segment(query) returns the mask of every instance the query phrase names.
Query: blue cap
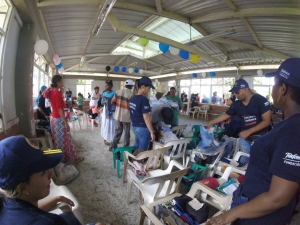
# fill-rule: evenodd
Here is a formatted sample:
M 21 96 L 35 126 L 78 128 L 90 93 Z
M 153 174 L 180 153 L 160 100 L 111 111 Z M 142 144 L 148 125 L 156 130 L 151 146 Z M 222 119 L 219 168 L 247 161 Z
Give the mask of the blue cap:
M 20 136 L 13 136 L 0 141 L 0 188 L 4 190 L 14 189 L 18 185 L 23 182 L 29 179 L 32 174 L 44 171 L 52 168 L 56 166 L 61 161 L 62 157 L 62 151 L 57 149 L 55 150 L 46 150 L 44 151 L 33 145 L 29 140 L 24 137 Z
M 44 84 L 42 87 L 41 85 L 40 91 L 43 91 L 47 89 L 47 88 Z
M 272 77 L 277 76 L 278 78 L 286 83 L 296 87 L 300 87 L 300 58 L 290 58 L 288 59 L 287 59 L 283 62 L 281 64 L 277 71 L 275 72 L 265 74 L 265 77 Z
M 228 91 L 234 93 L 235 93 L 239 91 L 241 89 L 245 88 L 249 88 L 249 86 L 247 82 L 243 79 L 238 79 L 240 80 L 236 80 L 234 85 L 232 89 Z
M 149 86 L 153 89 L 155 89 L 155 87 L 154 87 L 150 78 L 145 76 L 142 76 L 140 80 L 139 81 L 140 84 L 143 84 Z

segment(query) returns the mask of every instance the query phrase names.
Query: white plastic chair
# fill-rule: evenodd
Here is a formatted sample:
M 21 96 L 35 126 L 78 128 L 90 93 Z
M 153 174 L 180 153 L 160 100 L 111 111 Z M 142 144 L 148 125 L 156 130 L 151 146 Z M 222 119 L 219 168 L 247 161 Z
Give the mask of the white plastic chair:
M 187 156 L 186 162 L 185 166 L 186 164 L 186 168 L 189 162 L 190 159 L 192 161 L 190 162 L 195 162 L 194 159 L 194 158 L 196 154 L 200 154 L 202 157 L 205 156 L 213 156 L 218 155 L 214 162 L 211 164 L 209 166 L 207 170 L 207 176 L 211 176 L 215 173 L 216 169 L 216 166 L 221 158 L 226 147 L 226 145 L 224 145 L 220 147 L 213 152 L 209 153 L 198 150 L 193 150 L 190 154 L 190 156 Z
M 70 118 L 71 119 L 67 122 L 72 122 L 72 127 L 74 134 L 75 132 L 75 123 L 76 121 L 79 125 L 81 131 L 82 130 L 81 125 L 79 120 L 79 116 L 78 116 L 73 113 L 71 113 Z
M 156 149 L 166 147 L 172 147 L 171 153 L 170 153 L 169 157 L 166 158 L 165 163 L 165 164 L 169 164 L 170 161 L 175 159 L 182 158 L 183 158 L 183 165 L 185 165 L 185 156 L 187 145 L 193 139 L 191 138 L 185 138 L 183 139 L 175 140 L 168 142 L 164 144 L 160 144 L 159 142 L 153 142 L 153 149 Z
M 225 210 L 229 209 L 231 203 L 232 197 L 232 195 L 224 195 L 214 190 L 199 182 L 196 183 L 200 183 L 199 188 L 201 191 L 199 200 L 208 204 L 220 210 Z M 236 169 L 232 167 L 227 167 L 224 172 L 221 178 L 217 179 L 216 179 L 220 185 L 227 181 L 230 177 L 231 173 L 234 172 L 245 175 L 245 171 L 243 171 Z
M 206 120 L 208 119 L 208 111 L 210 108 L 210 106 L 208 105 L 204 105 L 200 107 L 197 114 L 197 118 L 200 116 L 198 115 L 202 115 L 202 120 L 204 116 L 205 121 Z
M 144 204 L 148 204 L 156 200 L 177 192 L 182 178 L 182 176 L 186 174 L 188 169 L 183 167 L 181 164 L 173 160 L 169 163 L 169 167 L 165 170 L 158 169 L 147 172 L 147 177 L 140 181 L 133 172 L 132 170 L 128 169 L 127 172 L 127 204 L 130 204 L 130 200 L 132 188 L 132 184 L 136 185 L 142 195 L 144 199 Z M 173 172 L 172 171 L 174 167 L 178 167 L 179 171 Z
M 49 147 L 50 149 L 54 149 L 54 145 L 53 143 L 51 134 L 44 128 L 39 127 L 38 124 L 38 122 L 41 120 L 32 120 L 33 123 L 37 134 L 37 131 L 43 132 L 43 136 L 38 136 L 38 138 L 43 138 L 48 141 Z
M 39 201 L 45 201 L 57 196 L 62 196 L 66 197 L 70 199 L 74 202 L 75 206 L 71 208 L 73 213 L 80 222 L 81 224 L 85 224 L 84 221 L 83 217 L 81 213 L 81 207 L 78 201 L 67 187 L 63 185 L 58 186 L 52 181 L 50 185 L 50 194 L 45 198 Z M 49 212 L 56 214 L 60 214 L 62 213 L 60 209 L 55 209 Z
M 222 168 L 225 167 L 232 167 L 239 170 L 243 171 L 247 171 L 246 170 L 248 166 L 248 163 L 245 165 L 241 167 L 238 167 L 238 162 L 241 156 L 251 157 L 250 156 L 250 155 L 246 153 L 239 151 L 235 156 L 233 159 L 228 159 L 230 162 L 230 164 L 220 161 L 218 163 L 216 167 L 217 167 L 215 173 L 219 175 L 222 175 Z
M 157 225 L 163 225 L 163 223 L 154 215 L 152 211 L 153 207 L 159 204 L 162 204 L 171 200 L 175 198 L 173 197 L 181 196 L 181 193 L 175 193 L 171 195 L 163 198 L 151 203 L 146 205 L 146 204 L 141 206 L 141 211 L 140 220 L 139 224 L 142 225 L 144 224 L 145 217 L 147 216 L 152 223 L 152 224 Z M 228 208 L 229 205 L 231 200 L 231 196 L 225 196 L 215 191 L 215 192 L 210 193 L 211 195 L 211 200 L 219 203 L 220 204 L 225 206 L 221 208 Z M 192 198 L 197 198 L 201 192 L 206 191 L 207 186 L 199 182 L 195 182 L 192 186 L 190 190 L 186 195 Z M 218 213 L 213 216 L 216 216 L 218 215 L 222 212 L 218 212 Z M 206 224 L 206 222 L 201 224 L 202 225 Z
M 193 107 L 193 108 L 189 110 L 187 114 L 189 115 L 192 114 L 192 118 L 194 119 L 195 117 L 195 113 L 197 115 L 199 111 L 200 107 L 196 106 Z M 195 110 L 192 110 L 193 109 Z
M 171 131 L 176 133 L 174 134 L 178 137 L 176 138 L 181 138 L 182 135 L 184 130 L 186 129 L 187 125 L 178 125 L 180 126 L 175 126 L 171 128 Z
M 148 158 L 148 159 L 145 165 L 145 171 L 154 170 L 159 168 L 162 169 L 164 157 L 165 153 L 168 151 L 169 147 L 166 147 L 162 148 L 153 150 L 145 151 L 140 153 L 136 156 L 127 151 L 124 152 L 124 158 L 123 179 L 123 183 L 125 183 L 125 179 L 127 168 L 127 164 L 131 165 L 133 168 L 138 169 L 135 164 L 130 161 L 129 158 L 130 157 L 135 160 L 142 160 Z M 151 169 L 150 166 L 150 165 L 152 165 Z
M 76 116 L 78 116 L 78 120 L 80 124 L 80 121 L 83 126 L 86 122 L 87 125 L 88 121 L 88 120 L 85 112 L 77 109 L 75 108 L 73 108 L 73 111 Z

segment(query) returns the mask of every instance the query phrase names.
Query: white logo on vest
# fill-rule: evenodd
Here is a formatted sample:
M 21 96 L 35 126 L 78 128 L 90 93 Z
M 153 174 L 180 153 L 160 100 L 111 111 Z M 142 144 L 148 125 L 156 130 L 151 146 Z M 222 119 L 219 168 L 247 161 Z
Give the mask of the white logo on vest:
M 284 153 L 286 154 L 285 158 L 282 159 L 284 159 L 284 163 L 290 165 L 296 166 L 300 166 L 300 156 L 296 155 L 298 154 L 293 154 L 288 152 Z

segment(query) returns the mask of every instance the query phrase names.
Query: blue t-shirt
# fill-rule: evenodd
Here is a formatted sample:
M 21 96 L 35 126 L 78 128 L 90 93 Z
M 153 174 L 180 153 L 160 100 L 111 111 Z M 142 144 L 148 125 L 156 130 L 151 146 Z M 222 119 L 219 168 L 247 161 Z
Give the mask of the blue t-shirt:
M 52 108 L 48 107 L 46 109 L 45 104 L 45 98 L 41 95 L 39 95 L 37 99 L 37 103 L 38 107 L 40 107 L 48 117 L 49 115 L 50 117 L 51 109 Z M 45 115 L 42 115 L 38 110 L 38 119 L 48 120 L 43 116 Z
M 151 112 L 150 104 L 148 98 L 142 95 L 135 95 L 131 97 L 129 101 L 130 111 L 130 118 L 132 122 L 132 126 L 135 127 L 146 127 L 146 124 L 143 117 L 143 114 Z
M 300 113 L 292 116 L 285 121 L 279 123 L 268 133 L 256 139 L 254 143 L 251 147 L 250 160 L 245 177 L 242 194 L 251 200 L 261 194 L 270 190 L 272 176 L 274 175 L 286 180 L 300 184 L 300 156 L 299 152 L 300 140 Z M 254 225 L 262 224 L 267 225 L 285 225 L 291 217 L 296 203 L 297 192 L 291 202 L 286 206 L 272 213 L 262 217 L 254 219 L 247 219 L 241 220 L 236 224 L 247 225 L 249 224 Z
M 230 107 L 226 112 L 226 114 L 232 117 L 236 115 L 243 120 L 242 121 L 242 127 L 241 131 L 250 129 L 258 124 L 262 121 L 262 116 L 260 116 L 270 110 L 270 104 L 267 100 L 267 99 L 262 96 L 258 94 L 253 94 L 247 106 L 244 105 L 242 101 L 238 100 L 233 102 L 233 103 Z M 267 127 L 262 130 L 255 133 L 256 134 L 262 134 L 266 133 L 268 128 Z
M 106 91 L 102 93 L 102 97 L 101 102 L 107 101 L 106 100 L 106 98 L 113 98 L 115 94 L 115 90 L 114 92 L 113 90 L 109 93 Z
M 46 212 L 42 210 L 31 204 L 21 200 L 16 200 L 8 199 L 3 203 L 3 207 L 0 212 L 0 225 L 14 225 L 18 224 L 27 225 L 68 225 L 64 219 L 58 215 Z

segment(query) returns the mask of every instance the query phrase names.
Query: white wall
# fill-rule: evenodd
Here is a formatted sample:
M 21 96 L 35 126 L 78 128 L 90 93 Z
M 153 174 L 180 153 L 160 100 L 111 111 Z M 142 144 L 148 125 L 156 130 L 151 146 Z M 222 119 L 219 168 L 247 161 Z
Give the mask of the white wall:
M 7 34 L 4 46 L 2 66 L 2 73 L 3 77 L 2 84 L 2 97 L 3 115 L 5 123 L 5 128 L 7 129 L 14 125 L 18 120 L 16 112 L 16 104 L 19 104 L 15 100 L 15 85 L 15 71 L 17 50 L 18 42 L 20 27 L 16 20 L 16 16 L 18 18 L 17 12 L 15 8 L 11 15 L 6 36 Z M 28 96 L 17 96 L 17 98 L 20 102 L 24 98 L 28 98 Z M 27 84 L 29 86 L 29 80 Z
M 77 91 L 76 90 L 77 79 L 63 79 L 64 83 L 64 92 L 68 89 L 66 88 L 70 88 L 70 89 L 72 92 L 73 96 L 76 96 Z
M 77 83 L 77 79 L 66 79 L 66 78 L 62 81 L 64 81 L 65 90 L 66 92 L 67 88 L 71 88 L 69 89 L 73 92 L 73 96 L 76 92 L 77 93 L 76 87 Z M 91 86 L 91 91 L 93 90 L 95 86 L 99 86 L 100 90 L 100 94 L 101 93 L 105 90 L 105 81 L 107 80 L 93 80 Z M 113 90 L 119 90 L 121 82 L 119 81 L 114 81 L 113 79 Z

